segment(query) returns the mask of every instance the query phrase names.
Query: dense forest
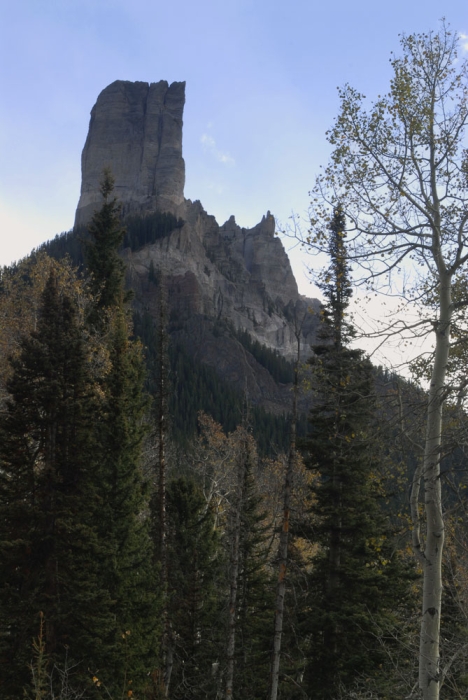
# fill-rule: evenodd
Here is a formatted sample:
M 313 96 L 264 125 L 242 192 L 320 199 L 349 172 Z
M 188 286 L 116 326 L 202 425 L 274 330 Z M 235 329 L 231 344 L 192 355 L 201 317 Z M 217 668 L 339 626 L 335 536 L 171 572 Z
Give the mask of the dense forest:
M 171 428 L 174 440 L 179 444 L 184 443 L 198 431 L 198 412 L 206 412 L 221 424 L 225 432 L 231 432 L 241 420 L 244 400 L 242 393 L 230 386 L 215 370 L 200 362 L 188 353 L 184 344 L 171 337 L 171 326 L 169 318 L 167 324 L 169 334 L 167 351 L 169 359 L 168 378 L 172 386 L 170 401 Z M 224 319 L 218 319 L 213 328 L 214 335 L 225 334 L 236 339 L 277 382 L 289 383 L 293 381 L 293 365 L 278 353 L 254 340 L 246 330 L 238 330 Z M 155 242 L 181 226 L 184 222 L 169 214 L 156 212 L 146 217 L 131 216 L 125 219 L 125 230 L 119 250 L 128 248 L 135 250 Z M 251 406 L 250 411 L 250 425 L 261 455 L 271 455 L 287 449 L 289 438 L 289 415 L 273 415 L 260 406 Z M 85 227 L 78 227 L 72 231 L 62 234 L 43 244 L 34 252 L 35 256 L 47 255 L 60 262 L 66 257 L 81 272 L 86 273 L 87 265 L 85 250 L 90 235 Z M 155 370 L 157 362 L 157 329 L 152 316 L 146 309 L 133 310 L 133 335 L 139 338 L 143 345 L 147 370 L 146 387 L 150 394 L 154 394 Z M 302 412 L 298 417 L 298 434 L 302 437 L 307 433 L 307 416 Z M 150 266 L 148 279 L 156 288 L 161 283 L 154 266 Z
M 2 505 L 0 587 L 2 624 L 0 689 L 2 698 L 71 698 L 366 697 L 366 691 L 383 698 L 405 697 L 412 675 L 399 679 L 399 665 L 408 662 L 407 649 L 415 643 L 419 573 L 407 551 L 407 515 L 402 491 L 411 460 L 397 431 L 391 397 L 396 393 L 397 377 L 376 372 L 362 352 L 348 348 L 354 329 L 345 319 L 350 294 L 345 248 L 344 215 L 338 210 L 330 228 L 330 265 L 323 288 L 326 299 L 321 334 L 306 372 L 313 405 L 306 427 L 296 408 L 289 417 L 274 417 L 253 407 L 207 368 L 194 366 L 183 347 L 171 344 L 162 286 L 159 321 L 132 312 L 120 251 L 124 235 L 109 173 L 102 183 L 103 203 L 81 241 L 83 263 L 39 250 L 16 266 L 3 270 L 1 284 L 2 333 L 1 380 L 2 387 L 0 500 Z M 279 381 L 298 379 L 301 371 L 237 331 L 237 338 Z M 451 571 L 452 611 L 446 634 L 452 644 L 466 633 L 458 614 L 458 571 Z M 450 681 L 456 689 L 464 688 L 464 666 L 461 659 L 452 666 Z M 414 413 L 422 397 L 405 385 L 405 402 Z M 53 242 L 63 253 L 76 236 Z
M 158 318 L 132 309 L 132 292 L 127 287 L 122 247 L 136 249 L 169 235 L 184 223 L 165 213 L 122 223 L 111 171 L 104 170 L 100 205 L 88 227 L 57 238 L 0 274 L 0 695 L 3 700 L 192 699 L 375 700 L 454 700 L 468 697 L 468 578 L 466 422 L 466 301 L 465 250 L 467 156 L 464 146 L 460 163 L 454 156 L 468 118 L 467 88 L 455 73 L 456 41 L 444 25 L 440 33 L 402 37 L 403 59 L 391 59 L 395 74 L 390 94 L 375 104 L 370 116 L 362 111 L 362 96 L 348 87 L 341 92 L 341 113 L 328 137 L 334 149 L 332 164 L 317 184 L 307 245 L 329 257 L 318 279 L 324 297 L 319 335 L 307 364 L 289 363 L 241 330 L 219 326 L 216 332 L 228 333 L 279 383 L 288 383 L 292 397 L 290 414 L 273 416 L 251 403 L 207 367 L 194 362 L 186 347 L 171 337 L 166 288 L 154 268 L 149 272 L 158 291 Z M 398 269 L 405 255 L 430 271 L 413 293 L 434 329 L 434 352 L 413 362 L 414 383 L 376 367 L 353 343 L 356 333 L 349 310 L 352 295 L 351 268 L 360 268 L 368 289 L 376 289 Z M 447 109 L 446 95 L 461 96 L 455 113 Z M 307 416 L 298 411 L 304 392 L 310 398 Z M 436 196 L 439 182 L 445 181 L 445 197 Z

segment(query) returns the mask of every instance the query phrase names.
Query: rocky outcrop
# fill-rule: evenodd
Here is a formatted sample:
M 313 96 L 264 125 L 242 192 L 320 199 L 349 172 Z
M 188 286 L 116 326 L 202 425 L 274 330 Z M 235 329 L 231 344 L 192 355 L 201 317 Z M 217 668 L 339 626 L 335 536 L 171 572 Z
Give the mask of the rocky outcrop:
M 148 283 L 151 268 L 157 270 L 164 275 L 171 315 L 179 324 L 187 324 L 195 315 L 217 321 L 227 320 L 235 330 L 247 330 L 254 339 L 273 350 L 277 350 L 287 359 L 294 359 L 297 354 L 296 329 L 299 329 L 302 357 L 310 355 L 310 345 L 315 342 L 320 302 L 300 296 L 288 257 L 279 238 L 275 234 L 275 219 L 269 213 L 252 229 L 240 228 L 232 217 L 220 227 L 214 218 L 205 212 L 200 203 L 187 201 L 184 207 L 184 227 L 175 230 L 168 236 L 135 252 L 126 251 L 126 261 L 131 283 L 141 306 L 156 314 L 157 303 L 156 292 Z
M 76 216 L 76 224 L 87 223 L 100 202 L 99 185 L 103 168 L 109 165 L 115 178 L 115 191 L 123 206 L 123 215 L 136 214 L 144 217 L 157 210 L 172 213 L 183 220 L 183 224 L 152 244 L 135 251 L 125 251 L 130 284 L 136 292 L 136 305 L 157 315 L 157 291 L 149 281 L 151 270 L 163 274 L 167 286 L 172 324 L 184 334 L 183 329 L 196 327 L 211 328 L 223 321 L 236 331 L 245 330 L 256 340 L 292 360 L 297 356 L 296 332 L 299 332 L 302 358 L 310 354 L 310 345 L 315 341 L 319 306 L 319 301 L 300 297 L 288 257 L 279 238 L 275 234 L 275 218 L 268 212 L 257 226 L 249 229 L 240 227 L 232 215 L 222 226 L 202 208 L 201 203 L 184 199 L 184 162 L 182 156 L 182 123 L 185 83 L 149 83 L 116 81 L 103 90 L 92 110 L 89 131 L 82 157 L 82 188 Z M 213 364 L 219 340 L 208 340 L 210 331 L 195 351 L 209 364 Z M 271 392 L 263 381 L 261 389 L 251 386 L 252 396 L 256 392 L 268 403 Z M 247 369 L 243 361 L 229 366 Z M 234 357 L 236 344 L 228 343 Z
M 115 178 L 117 195 L 122 203 L 124 213 L 147 213 L 158 209 L 175 213 L 184 200 L 185 166 L 182 156 L 182 119 L 185 100 L 185 82 L 175 82 L 170 85 L 165 81 L 150 84 L 143 82 L 115 81 L 101 92 L 92 110 L 88 134 L 82 155 L 82 180 L 81 193 L 74 225 L 87 224 L 99 202 L 99 185 L 104 167 L 109 166 Z

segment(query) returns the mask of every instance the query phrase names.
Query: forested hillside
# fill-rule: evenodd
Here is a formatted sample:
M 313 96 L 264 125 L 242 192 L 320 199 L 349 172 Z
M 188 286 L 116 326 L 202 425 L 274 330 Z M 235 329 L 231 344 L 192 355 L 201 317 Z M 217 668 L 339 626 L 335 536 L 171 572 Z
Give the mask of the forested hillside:
M 307 425 L 295 402 L 289 417 L 269 415 L 223 381 L 212 368 L 195 364 L 183 345 L 172 341 L 162 285 L 159 320 L 131 310 L 131 296 L 124 286 L 125 266 L 119 254 L 125 234 L 108 173 L 102 185 L 103 201 L 78 249 L 75 235 L 56 239 L 54 259 L 43 250 L 2 273 L 1 450 L 2 555 L 0 590 L 4 634 L 1 643 L 1 693 L 3 698 L 102 697 L 271 697 L 362 697 L 361 684 L 379 697 L 404 697 L 412 674 L 397 682 L 395 668 L 408 663 L 408 650 L 415 641 L 419 575 L 407 550 L 406 479 L 417 456 L 407 449 L 395 419 L 398 401 L 416 418 L 423 395 L 393 375 L 375 371 L 361 353 L 347 347 L 354 330 L 344 318 L 351 293 L 346 262 L 344 215 L 338 211 L 330 229 L 330 267 L 324 277 L 325 304 L 320 338 L 306 372 L 307 388 L 297 381 L 295 392 L 308 392 L 313 407 Z M 292 380 L 303 372 L 225 323 L 216 333 L 229 333 L 279 381 Z M 463 637 L 464 627 L 458 622 L 460 569 L 448 571 L 452 611 L 444 629 L 451 646 Z M 447 470 L 457 462 L 453 489 L 463 489 L 462 454 L 446 458 Z M 455 688 L 463 687 L 463 664 L 454 663 L 450 678 Z M 453 548 L 460 545 L 460 532 L 453 520 Z M 74 264 L 61 254 L 74 249 Z
M 73 697 L 72 692 L 88 697 L 216 697 L 228 693 L 263 698 L 272 686 L 271 659 L 278 564 L 290 571 L 281 628 L 281 660 L 278 688 L 281 697 L 296 697 L 298 690 L 322 698 L 359 682 L 365 672 L 376 687 L 386 688 L 386 634 L 394 635 L 395 654 L 408 642 L 407 620 L 413 615 L 412 591 L 417 577 L 395 532 L 404 530 L 404 515 L 396 513 L 399 499 L 391 497 L 387 487 L 397 484 L 397 472 L 380 464 L 386 441 L 369 443 L 370 431 L 379 429 L 373 373 L 357 353 L 326 343 L 315 349 L 317 358 L 342 354 L 347 380 L 337 379 L 343 407 L 365 398 L 368 409 L 359 408 L 360 423 L 334 428 L 329 409 L 321 408 L 322 397 L 329 396 L 325 361 L 310 366 L 309 375 L 318 381 L 311 435 L 302 453 L 288 443 L 287 420 L 254 407 L 207 368 L 195 366 L 184 347 L 171 342 L 161 297 L 161 323 L 131 312 L 130 297 L 124 286 L 125 266 L 118 254 L 124 236 L 113 191 L 109 174 L 102 185 L 103 205 L 95 216 L 83 245 L 87 266 L 78 273 L 69 260 L 49 258 L 43 250 L 2 274 L 2 432 L 0 497 L 2 505 L 1 611 L 3 616 L 1 697 Z M 332 584 L 349 589 L 351 575 L 364 605 L 348 602 L 355 612 L 327 612 L 327 600 L 344 600 L 345 592 L 332 596 L 323 556 L 336 527 L 329 507 L 321 504 L 334 479 L 346 484 L 351 514 L 359 491 L 362 526 L 353 514 L 345 527 L 344 502 L 335 504 L 341 514 L 340 539 L 363 532 L 354 544 L 351 574 L 341 564 Z M 280 380 L 293 378 L 293 368 L 243 334 L 237 340 Z M 317 439 L 328 455 L 327 431 L 342 433 L 345 448 L 332 481 L 318 461 Z M 321 653 L 316 648 L 328 625 L 341 630 L 347 618 L 346 647 L 330 656 L 326 639 Z M 285 561 L 279 531 L 284 525 L 285 474 L 289 479 L 288 522 L 289 540 Z M 379 637 L 382 647 L 362 665 L 355 655 Z M 380 594 L 389 586 L 401 588 L 396 601 Z M 340 540 L 333 547 L 348 551 L 350 542 Z M 304 420 L 295 412 L 296 432 Z M 310 665 L 315 658 L 321 674 Z
M 235 387 L 215 369 L 199 361 L 191 355 L 186 343 L 172 333 L 180 326 L 168 317 L 167 322 L 169 363 L 168 368 L 168 380 L 172 385 L 170 404 L 171 428 L 177 443 L 185 443 L 197 433 L 198 411 L 206 412 L 219 422 L 225 431 L 230 432 L 242 421 L 244 398 L 242 391 Z M 293 365 L 278 353 L 253 340 L 247 331 L 238 331 L 227 321 L 218 321 L 213 327 L 214 336 L 223 335 L 238 341 L 260 366 L 268 371 L 275 383 L 293 384 Z M 270 455 L 286 450 L 288 445 L 288 409 L 272 414 L 260 406 L 252 405 L 250 409 L 250 424 L 261 455 Z M 138 249 L 163 237 L 181 223 L 169 214 L 156 214 L 145 218 L 134 216 L 126 219 L 122 250 L 128 247 Z M 66 256 L 81 272 L 86 270 L 85 248 L 88 237 L 87 229 L 82 227 L 71 232 L 56 237 L 39 248 L 35 255 L 47 254 L 57 260 L 63 260 Z M 144 308 L 136 308 L 133 314 L 133 332 L 143 343 L 147 369 L 147 388 L 150 394 L 154 394 L 154 373 L 157 362 L 157 323 L 152 315 Z M 298 419 L 298 433 L 302 438 L 307 432 L 307 417 L 304 409 Z M 149 282 L 157 290 L 161 281 L 153 267 L 149 274 Z

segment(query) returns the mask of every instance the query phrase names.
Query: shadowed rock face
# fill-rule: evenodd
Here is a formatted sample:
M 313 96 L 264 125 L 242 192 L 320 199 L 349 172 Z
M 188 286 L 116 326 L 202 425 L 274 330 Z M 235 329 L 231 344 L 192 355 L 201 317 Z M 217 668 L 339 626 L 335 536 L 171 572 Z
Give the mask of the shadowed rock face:
M 101 92 L 92 110 L 88 134 L 82 155 L 82 181 L 81 194 L 76 214 L 75 225 L 86 224 L 100 202 L 99 189 L 103 168 L 109 166 L 116 180 L 116 194 L 122 203 L 124 215 L 132 212 L 147 213 L 159 209 L 175 213 L 184 200 L 185 166 L 182 156 L 182 119 L 185 100 L 185 82 L 175 82 L 170 85 L 165 81 L 150 84 L 143 82 L 115 81 Z
M 133 252 L 125 250 L 125 258 L 130 285 L 136 294 L 136 302 L 157 318 L 157 298 L 150 298 L 154 289 L 148 284 L 150 268 L 163 273 L 167 288 L 170 313 L 184 327 L 197 317 L 214 321 L 227 320 L 234 328 L 248 331 L 252 338 L 289 359 L 295 360 L 297 353 L 296 327 L 300 327 L 301 354 L 303 358 L 310 356 L 310 345 L 315 342 L 320 306 L 318 301 L 300 296 L 288 257 L 279 238 L 275 236 L 275 219 L 269 212 L 256 227 L 249 229 L 238 227 L 233 216 L 220 227 L 213 216 L 206 213 L 200 203 L 186 200 L 182 210 L 184 225 L 162 239 Z M 198 352 L 203 360 L 206 348 L 201 342 Z

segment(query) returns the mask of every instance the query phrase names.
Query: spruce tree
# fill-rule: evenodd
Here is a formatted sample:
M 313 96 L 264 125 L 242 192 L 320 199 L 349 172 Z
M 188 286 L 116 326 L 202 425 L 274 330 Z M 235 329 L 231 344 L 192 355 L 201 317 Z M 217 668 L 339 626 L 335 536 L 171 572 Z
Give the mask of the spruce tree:
M 231 436 L 234 451 L 233 460 L 235 471 L 233 487 L 228 513 L 226 529 L 226 546 L 229 558 L 228 579 L 229 595 L 227 620 L 226 677 L 224 696 L 227 700 L 232 697 L 263 697 L 266 693 L 270 657 L 271 627 L 271 613 L 274 603 L 273 584 L 266 568 L 268 558 L 266 516 L 261 507 L 261 500 L 255 484 L 254 471 L 258 457 L 255 442 L 246 427 L 240 425 Z
M 77 664 L 76 673 L 82 680 L 88 676 L 87 666 L 98 659 L 101 646 L 112 624 L 111 600 L 107 591 L 100 584 L 99 563 L 108 553 L 106 540 L 99 540 L 96 525 L 101 504 L 93 479 L 97 468 L 95 427 L 100 408 L 97 387 L 82 325 L 76 305 L 59 285 L 52 270 L 43 294 L 36 331 L 21 341 L 21 353 L 12 363 L 13 373 L 8 383 L 9 399 L 0 420 L 0 549 L 0 614 L 2 619 L 0 689 L 1 698 L 17 698 L 21 696 L 32 654 L 32 639 L 38 635 L 40 611 L 44 615 L 46 652 L 51 661 L 62 662 L 67 648 L 69 657 Z
M 112 598 L 115 623 L 108 647 L 108 660 L 100 675 L 96 669 L 96 674 L 112 695 L 120 694 L 127 683 L 132 682 L 125 690 L 142 691 L 146 687 L 149 672 L 154 669 L 159 627 L 158 596 L 153 560 L 148 511 L 147 488 L 140 469 L 141 444 L 144 433 L 144 414 L 146 407 L 143 391 L 143 367 L 140 347 L 129 339 L 128 321 L 123 310 L 115 310 L 107 335 L 110 369 L 103 385 L 104 397 L 104 410 L 99 423 L 99 439 L 98 452 L 100 459 L 99 488 L 102 504 L 99 520 L 99 535 L 107 544 L 111 554 L 103 568 L 105 586 Z
M 119 254 L 125 235 L 125 229 L 122 225 L 120 216 L 121 208 L 116 198 L 113 194 L 114 186 L 114 178 L 109 168 L 104 168 L 100 190 L 103 200 L 101 208 L 96 211 L 88 227 L 89 238 L 85 242 L 85 248 L 87 267 L 91 277 L 91 287 L 95 301 L 91 318 L 91 322 L 96 323 L 103 320 L 103 311 L 112 309 L 122 303 L 125 274 L 125 265 Z
M 236 697 L 254 697 L 262 698 L 266 696 L 268 685 L 268 676 L 271 654 L 271 611 L 275 606 L 274 578 L 269 566 L 271 535 L 267 514 L 262 506 L 262 498 L 258 491 L 253 472 L 253 464 L 249 459 L 244 476 L 244 500 L 241 518 L 239 579 L 237 598 L 236 653 L 235 668 L 236 668 L 235 691 Z
M 407 594 L 408 576 L 395 553 L 390 528 L 381 506 L 376 478 L 379 466 L 376 445 L 376 404 L 371 363 L 360 350 L 351 349 L 348 344 L 354 330 L 344 319 L 351 291 L 345 244 L 346 231 L 343 211 L 337 208 L 330 226 L 329 251 L 331 263 L 321 284 L 326 300 L 320 342 L 313 347 L 314 353 L 311 362 L 316 400 L 310 414 L 311 431 L 307 441 L 308 467 L 318 472 L 320 478 L 314 481 L 312 513 L 315 525 L 315 540 L 318 546 L 310 579 L 310 599 L 304 630 L 310 640 L 309 661 L 306 673 L 306 690 L 314 698 L 332 698 L 340 686 L 350 687 L 356 678 L 377 673 L 385 658 L 376 638 L 391 624 L 392 616 Z
M 108 545 L 111 554 L 103 566 L 104 584 L 112 598 L 115 624 L 107 644 L 108 661 L 101 668 L 99 679 L 113 695 L 129 692 L 143 692 L 149 681 L 149 674 L 155 668 L 159 630 L 158 610 L 159 606 L 148 515 L 148 490 L 141 473 L 140 462 L 142 442 L 145 431 L 144 419 L 147 403 L 143 389 L 144 373 L 142 350 L 139 343 L 131 339 L 132 331 L 127 301 L 129 297 L 124 288 L 124 265 L 117 253 L 125 233 L 120 224 L 118 203 L 113 196 L 113 178 L 107 169 L 104 173 L 101 191 L 104 200 L 101 209 L 95 213 L 89 228 L 90 240 L 87 246 L 88 267 L 92 274 L 92 288 L 97 296 L 93 311 L 89 318 L 91 331 L 104 339 L 108 354 L 108 367 L 101 384 L 103 409 L 100 415 L 98 452 L 100 463 L 98 488 L 102 502 L 98 534 Z

